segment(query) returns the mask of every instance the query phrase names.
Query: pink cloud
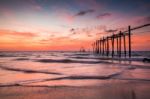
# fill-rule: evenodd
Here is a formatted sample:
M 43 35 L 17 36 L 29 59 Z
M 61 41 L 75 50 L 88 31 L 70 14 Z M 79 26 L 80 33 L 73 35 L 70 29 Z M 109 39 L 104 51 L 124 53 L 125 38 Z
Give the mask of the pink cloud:
M 6 36 L 11 35 L 9 36 L 14 36 L 27 37 L 33 37 L 38 36 L 34 33 L 28 32 L 20 32 L 8 30 L 5 30 L 1 29 L 0 32 L 0 36 Z
M 74 22 L 75 18 L 71 13 L 72 12 L 64 8 L 58 8 L 56 12 L 58 13 L 58 17 L 65 22 L 71 24 Z M 59 9 L 59 10 L 58 11 L 58 9 Z M 61 9 L 61 10 L 60 11 L 60 9 Z
M 63 20 L 67 22 L 68 23 L 73 23 L 74 21 L 74 17 L 72 16 L 67 13 L 63 13 L 62 16 Z
M 3 7 L 1 7 L 0 10 L 3 16 L 8 17 L 10 17 L 14 15 L 14 12 L 10 9 Z

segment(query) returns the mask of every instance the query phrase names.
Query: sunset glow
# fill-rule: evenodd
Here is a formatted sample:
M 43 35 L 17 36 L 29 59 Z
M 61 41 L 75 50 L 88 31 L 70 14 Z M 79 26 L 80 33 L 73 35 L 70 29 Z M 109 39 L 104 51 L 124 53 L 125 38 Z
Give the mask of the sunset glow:
M 114 2 L 114 0 L 110 0 L 106 2 L 106 0 L 47 0 L 1 0 L 0 3 L 0 51 L 24 51 L 57 50 L 79 50 L 82 46 L 88 50 L 92 50 L 91 45 L 94 40 L 106 35 L 109 35 L 107 31 L 112 30 L 118 30 L 116 31 L 122 30 L 128 26 L 128 25 L 135 26 L 146 24 L 150 22 L 149 10 L 149 6 L 150 0 L 137 0 L 136 2 L 128 0 L 124 1 L 120 0 L 121 1 Z M 148 28 L 134 32 L 132 41 L 133 43 L 133 50 L 150 50 L 150 45 L 146 43 L 150 40 L 149 26 Z

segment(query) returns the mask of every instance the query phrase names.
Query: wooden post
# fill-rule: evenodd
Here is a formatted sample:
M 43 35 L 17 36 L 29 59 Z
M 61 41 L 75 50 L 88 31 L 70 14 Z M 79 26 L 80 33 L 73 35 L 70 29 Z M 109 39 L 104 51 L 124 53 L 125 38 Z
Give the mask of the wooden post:
M 96 45 L 96 55 L 97 53 L 97 40 L 95 41 Z
M 108 57 L 109 55 L 109 37 L 108 39 Z
M 104 55 L 104 37 L 103 37 L 102 41 L 103 45 L 102 43 L 103 48 L 103 52 L 102 55 Z
M 99 53 L 99 40 L 97 40 L 97 45 L 98 43 L 97 47 L 98 45 L 98 55 Z
M 123 35 L 124 39 L 124 54 L 126 58 L 126 35 L 125 34 Z
M 96 55 L 98 52 L 98 43 L 96 39 Z
M 97 40 L 97 54 L 99 54 L 99 40 Z
M 117 43 L 117 56 L 119 56 L 119 52 L 118 43 L 118 36 L 116 37 Z
M 105 52 L 107 56 L 107 36 L 105 39 Z
M 94 53 L 96 53 L 96 42 L 94 42 L 94 45 L 95 49 Z
M 104 52 L 106 56 L 107 52 L 107 43 L 106 38 L 104 39 L 105 45 L 105 52 Z
M 104 39 L 104 56 L 105 54 L 105 37 Z
M 94 52 L 94 43 L 92 44 L 93 46 L 93 54 Z
M 131 27 L 129 25 L 128 30 L 128 38 L 129 40 L 128 39 L 129 43 L 129 59 L 131 56 Z
M 107 55 L 107 36 L 105 39 L 105 55 Z
M 92 51 L 94 54 L 94 42 L 92 45 Z
M 119 57 L 121 57 L 121 32 L 120 30 L 119 37 Z
M 109 38 L 107 36 L 107 56 L 109 56 Z
M 101 53 L 101 38 L 100 40 L 100 55 Z
M 112 36 L 112 57 L 114 57 L 114 33 Z

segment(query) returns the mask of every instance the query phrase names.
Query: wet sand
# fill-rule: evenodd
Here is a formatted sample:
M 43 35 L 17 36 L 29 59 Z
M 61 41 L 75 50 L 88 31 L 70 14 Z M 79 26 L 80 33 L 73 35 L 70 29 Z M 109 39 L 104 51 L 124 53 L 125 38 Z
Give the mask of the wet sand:
M 90 54 L 86 55 L 80 54 L 73 53 L 67 52 L 63 53 L 45 52 L 25 52 L 27 53 L 19 52 L 14 53 L 10 53 L 9 56 L 7 52 L 2 54 L 3 57 L 0 57 L 0 99 L 150 99 L 150 71 L 150 67 L 149 63 L 145 63 L 137 61 L 128 62 L 126 61 L 120 61 L 104 60 L 98 57 L 94 56 Z M 82 57 L 83 59 L 79 58 Z M 36 57 L 39 56 L 41 57 Z
M 150 93 L 149 95 L 150 89 L 150 83 L 148 82 L 134 82 L 130 81 L 132 82 L 114 84 L 103 86 L 83 86 L 79 87 L 67 86 L 54 86 L 50 87 L 38 86 L 4 86 L 0 88 L 0 95 L 1 99 L 150 99 Z

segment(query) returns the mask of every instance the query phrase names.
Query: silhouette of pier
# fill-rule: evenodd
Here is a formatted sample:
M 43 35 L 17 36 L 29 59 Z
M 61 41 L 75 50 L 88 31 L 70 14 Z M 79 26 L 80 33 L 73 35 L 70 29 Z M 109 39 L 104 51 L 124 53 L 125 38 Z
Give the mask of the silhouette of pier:
M 131 43 L 132 37 L 131 38 L 132 34 L 131 32 L 133 31 L 141 28 L 150 26 L 150 24 L 145 24 L 143 25 L 132 28 L 130 27 L 132 26 L 128 26 L 128 30 L 124 31 L 120 31 L 119 33 L 113 33 L 112 35 L 103 37 L 95 41 L 92 45 L 93 49 L 93 53 L 102 55 L 103 56 L 110 56 L 115 57 L 113 56 L 122 57 L 127 57 L 131 58 L 132 46 L 132 41 Z

